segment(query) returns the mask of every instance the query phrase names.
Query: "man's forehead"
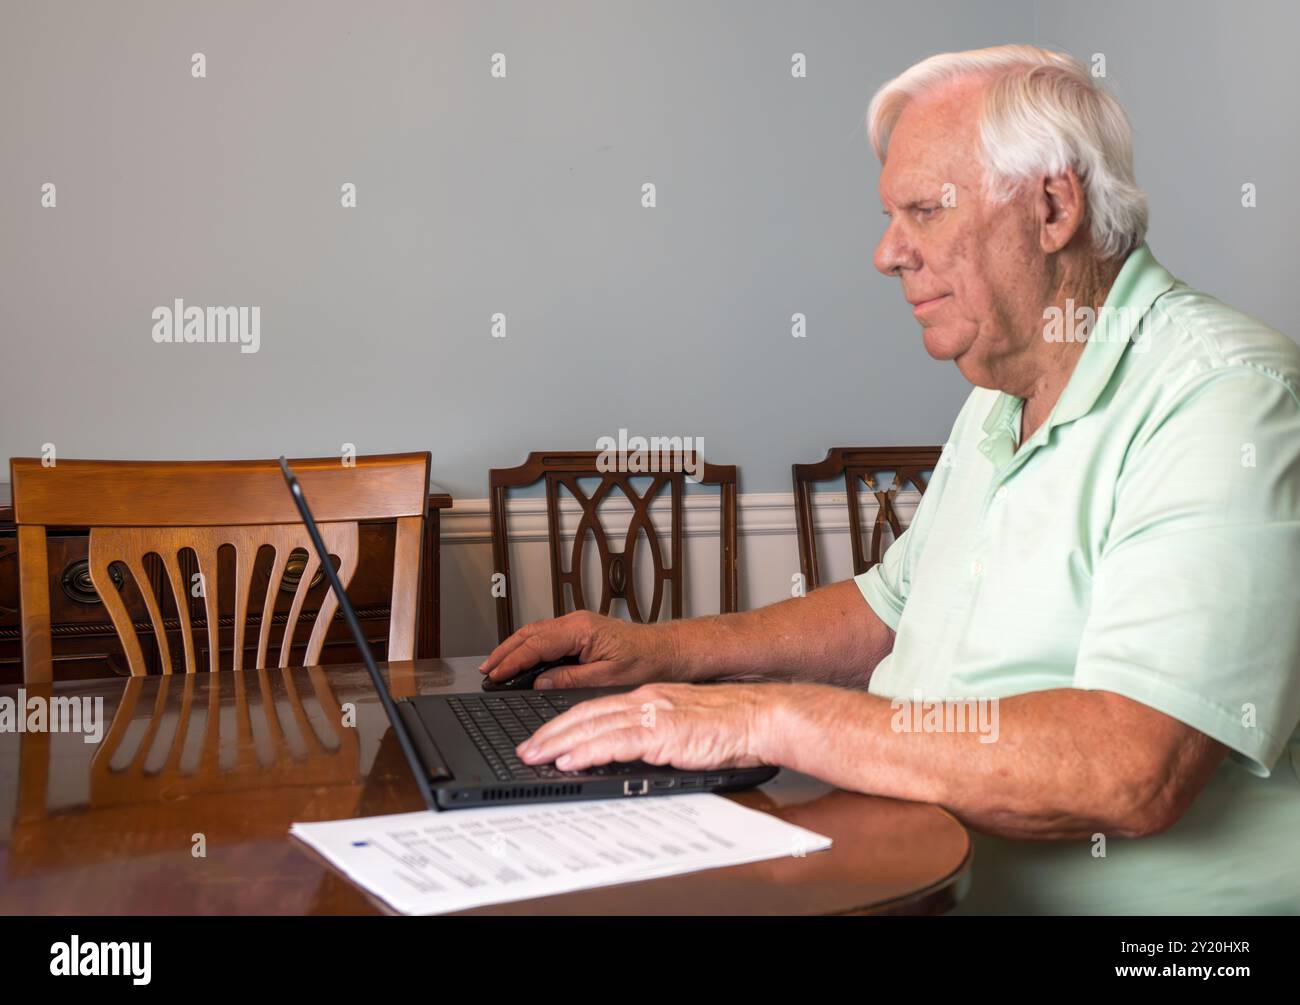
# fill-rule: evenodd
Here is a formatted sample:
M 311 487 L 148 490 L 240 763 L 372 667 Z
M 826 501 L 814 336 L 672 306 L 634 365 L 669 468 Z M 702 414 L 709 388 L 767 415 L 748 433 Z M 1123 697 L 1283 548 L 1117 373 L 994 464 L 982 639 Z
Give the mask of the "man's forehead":
M 918 196 L 918 191 L 953 183 L 962 186 L 973 184 L 978 178 L 978 119 L 984 84 L 978 81 L 964 81 L 912 100 L 904 108 L 892 130 L 880 181 L 880 193 L 883 200 L 905 202 Z

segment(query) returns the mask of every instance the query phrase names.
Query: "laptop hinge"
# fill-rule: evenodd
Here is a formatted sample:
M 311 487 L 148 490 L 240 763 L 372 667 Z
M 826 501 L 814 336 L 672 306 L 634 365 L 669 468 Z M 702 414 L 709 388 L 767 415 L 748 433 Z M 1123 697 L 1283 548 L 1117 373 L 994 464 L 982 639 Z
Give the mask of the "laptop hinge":
M 445 759 L 427 729 L 411 701 L 403 699 L 395 703 L 399 714 L 406 726 L 409 735 L 425 767 L 431 781 L 452 779 L 453 775 Z

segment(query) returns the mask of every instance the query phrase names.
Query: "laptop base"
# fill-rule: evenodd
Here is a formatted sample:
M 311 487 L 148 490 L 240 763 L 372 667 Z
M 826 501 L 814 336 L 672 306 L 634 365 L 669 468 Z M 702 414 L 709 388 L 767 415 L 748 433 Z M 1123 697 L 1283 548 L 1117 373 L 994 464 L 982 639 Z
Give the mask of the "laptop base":
M 416 696 L 396 703 L 426 770 L 439 808 L 448 809 L 476 806 L 610 798 L 624 798 L 699 792 L 722 792 L 753 787 L 776 775 L 776 766 L 692 771 L 637 761 L 598 766 L 583 772 L 563 772 L 551 765 L 527 767 L 513 757 L 512 748 L 548 717 L 541 709 L 553 710 L 549 717 L 584 700 L 631 689 L 627 687 Z M 523 707 L 524 711 L 502 716 L 504 706 Z M 520 723 L 508 730 L 497 723 Z M 538 710 L 529 717 L 528 707 Z

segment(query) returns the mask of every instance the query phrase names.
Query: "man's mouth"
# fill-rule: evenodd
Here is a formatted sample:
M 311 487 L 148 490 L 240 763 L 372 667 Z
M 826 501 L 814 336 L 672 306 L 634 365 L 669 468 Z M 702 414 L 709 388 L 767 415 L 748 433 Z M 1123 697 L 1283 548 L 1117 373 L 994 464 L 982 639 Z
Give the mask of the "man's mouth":
M 918 314 L 938 304 L 947 298 L 950 294 L 944 294 L 931 298 L 919 300 L 909 300 L 913 307 L 914 314 Z

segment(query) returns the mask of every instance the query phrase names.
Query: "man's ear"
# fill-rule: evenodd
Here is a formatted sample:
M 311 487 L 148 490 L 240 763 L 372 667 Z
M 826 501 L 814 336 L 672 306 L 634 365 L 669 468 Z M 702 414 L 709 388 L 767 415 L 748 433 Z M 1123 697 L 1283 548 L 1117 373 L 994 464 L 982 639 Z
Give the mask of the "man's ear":
M 1040 235 L 1040 246 L 1044 252 L 1054 253 L 1066 248 L 1082 228 L 1086 207 L 1086 196 L 1080 179 L 1072 168 L 1068 168 L 1064 173 L 1042 179 L 1037 201 Z

